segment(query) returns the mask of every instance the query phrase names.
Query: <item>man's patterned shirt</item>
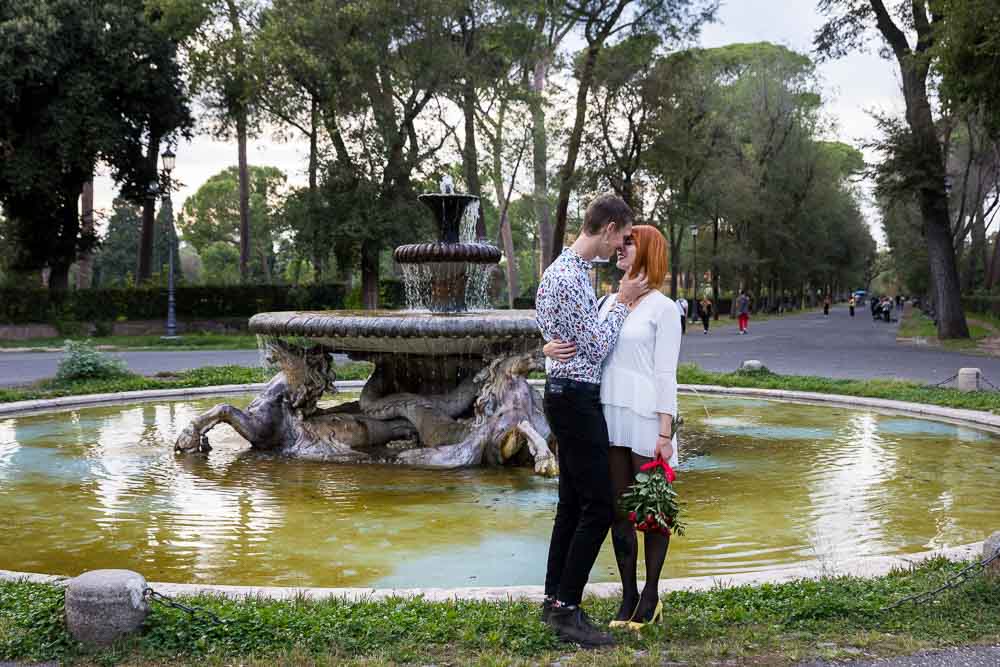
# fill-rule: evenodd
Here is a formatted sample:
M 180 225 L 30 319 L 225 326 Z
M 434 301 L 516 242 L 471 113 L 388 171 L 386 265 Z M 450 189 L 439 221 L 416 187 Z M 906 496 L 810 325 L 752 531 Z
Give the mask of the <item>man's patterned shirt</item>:
M 543 336 L 547 341 L 557 339 L 574 343 L 576 347 L 576 355 L 566 363 L 547 359 L 547 370 L 550 377 L 563 378 L 596 384 L 600 383 L 602 362 L 612 349 L 629 311 L 624 304 L 615 305 L 603 322 L 599 321 L 595 295 L 588 276 L 591 264 L 571 248 L 567 248 L 544 272 L 536 295 L 536 317 Z

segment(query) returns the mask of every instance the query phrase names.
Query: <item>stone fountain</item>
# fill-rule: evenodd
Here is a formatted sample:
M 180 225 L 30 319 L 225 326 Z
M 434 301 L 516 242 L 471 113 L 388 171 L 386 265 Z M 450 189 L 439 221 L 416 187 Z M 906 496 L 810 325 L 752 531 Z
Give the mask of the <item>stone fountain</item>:
M 447 177 L 440 192 L 418 197 L 434 213 L 438 229 L 437 242 L 399 246 L 393 256 L 407 275 L 410 311 L 344 311 L 260 313 L 249 320 L 250 331 L 264 337 L 268 360 L 282 369 L 244 411 L 222 403 L 196 418 L 180 435 L 174 448 L 181 453 L 210 451 L 207 433 L 218 423 L 228 423 L 256 449 L 296 458 L 337 462 L 381 462 L 435 468 L 514 464 L 530 465 L 541 475 L 559 473 L 539 393 L 527 383 L 527 373 L 543 368 L 540 352 L 541 337 L 532 311 L 476 311 L 476 294 L 481 292 L 490 269 L 501 260 L 497 247 L 472 238 L 479 198 L 454 192 Z M 346 353 L 351 359 L 371 361 L 375 367 L 357 400 L 328 409 L 318 406 L 322 396 L 336 391 L 333 353 Z

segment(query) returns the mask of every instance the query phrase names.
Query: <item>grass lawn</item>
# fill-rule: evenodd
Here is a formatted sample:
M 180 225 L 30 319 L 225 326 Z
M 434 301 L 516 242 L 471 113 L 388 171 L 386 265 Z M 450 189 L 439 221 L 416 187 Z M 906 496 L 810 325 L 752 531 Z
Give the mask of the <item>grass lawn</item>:
M 88 339 L 101 349 L 116 350 L 215 350 L 257 349 L 257 336 L 249 334 L 230 334 L 196 333 L 191 335 L 186 334 L 175 340 L 164 340 L 160 335 L 92 337 Z M 44 350 L 61 349 L 68 338 L 36 338 L 24 340 L 0 340 L 0 348 L 19 348 Z M 71 337 L 70 340 L 84 340 L 88 337 Z
M 617 630 L 618 647 L 588 652 L 560 643 L 540 620 L 538 604 L 521 601 L 497 602 L 454 601 L 439 603 L 416 598 L 366 602 L 244 599 L 237 601 L 207 596 L 184 600 L 212 610 L 224 620 L 223 626 L 194 622 L 183 612 L 154 605 L 144 632 L 108 649 L 89 651 L 76 644 L 65 631 L 62 589 L 48 585 L 0 582 L 0 660 L 58 660 L 68 664 L 109 665 L 384 665 L 405 663 L 463 665 L 547 665 L 556 662 L 578 665 L 661 665 L 672 661 L 695 665 L 738 663 L 781 665 L 812 658 L 853 658 L 908 653 L 927 648 L 1000 641 L 1000 579 L 978 578 L 924 606 L 906 606 L 887 613 L 879 609 L 906 595 L 934 588 L 961 567 L 938 558 L 915 569 L 869 580 L 845 577 L 750 587 L 721 587 L 705 592 L 671 592 L 664 597 L 664 621 L 637 634 Z M 589 599 L 584 604 L 596 622 L 604 624 L 611 618 L 619 602 L 614 599 Z
M 128 373 L 113 378 L 65 381 L 54 379 L 44 380 L 26 387 L 0 388 L 0 403 L 27 400 L 53 398 L 63 396 L 159 389 L 184 388 L 265 382 L 271 376 L 261 368 L 249 368 L 241 366 L 207 366 L 201 368 L 173 373 L 160 373 L 151 377 Z M 371 374 L 372 365 L 364 362 L 352 362 L 337 367 L 337 378 L 343 380 L 365 379 Z
M 897 334 L 898 338 L 917 338 L 952 351 L 968 352 L 977 352 L 981 342 L 990 337 L 997 336 L 1000 329 L 1000 320 L 992 316 L 975 313 L 966 313 L 969 323 L 970 339 L 938 340 L 936 327 L 932 319 L 920 310 L 913 308 L 902 318 Z

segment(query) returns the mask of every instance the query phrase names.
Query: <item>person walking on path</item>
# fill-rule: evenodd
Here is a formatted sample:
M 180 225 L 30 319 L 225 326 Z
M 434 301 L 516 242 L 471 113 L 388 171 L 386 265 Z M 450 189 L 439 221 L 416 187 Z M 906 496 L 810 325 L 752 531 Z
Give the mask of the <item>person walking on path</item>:
M 620 499 L 635 481 L 643 466 L 658 458 L 676 468 L 678 461 L 674 424 L 678 410 L 676 373 L 681 343 L 681 330 L 677 322 L 679 308 L 657 289 L 664 282 L 668 266 L 668 242 L 654 226 L 638 225 L 632 228 L 633 244 L 626 242 L 625 251 L 617 263 L 618 268 L 633 276 L 645 274 L 650 287 L 623 326 L 618 340 L 603 366 L 601 386 L 601 401 L 610 437 L 610 472 L 616 499 Z M 622 581 L 622 601 L 610 626 L 640 629 L 642 625 L 662 619 L 663 604 L 658 596 L 659 580 L 669 546 L 669 536 L 654 532 L 644 532 L 645 582 L 640 595 L 637 582 L 638 541 L 635 527 L 623 508 L 619 507 L 611 530 L 615 556 Z M 576 354 L 576 346 L 553 339 L 542 348 L 546 356 L 557 361 L 568 361 Z M 599 319 L 604 320 L 620 300 L 620 294 L 607 296 L 599 305 Z
M 685 297 L 682 296 L 678 298 L 676 303 L 679 313 L 681 328 L 681 333 L 682 335 L 686 334 L 686 322 L 688 314 L 688 303 Z
M 738 316 L 739 334 L 744 336 L 747 332 L 750 312 L 750 300 L 747 294 L 742 289 L 740 291 L 737 303 L 738 307 Z
M 712 313 L 713 304 L 711 300 L 707 295 L 699 303 L 699 310 L 700 316 L 703 326 L 703 333 L 707 335 L 709 332 L 710 320 Z
M 548 341 L 556 339 L 576 344 L 577 354 L 567 362 L 548 361 L 544 403 L 547 419 L 557 440 L 559 469 L 558 500 L 547 560 L 542 617 L 561 640 L 592 647 L 614 644 L 610 635 L 596 628 L 580 607 L 585 585 L 615 516 L 614 499 L 609 470 L 609 435 L 600 400 L 601 364 L 613 348 L 632 305 L 647 289 L 645 276 L 622 279 L 617 301 L 604 320 L 599 322 L 595 294 L 589 278 L 592 258 L 622 253 L 635 216 L 621 197 L 609 194 L 597 197 L 588 205 L 579 238 L 545 270 L 536 295 L 536 316 L 542 335 Z
M 855 317 L 856 298 L 853 294 L 850 298 L 848 303 L 849 307 L 849 313 L 851 318 Z
M 829 316 L 829 312 L 831 304 L 831 298 L 829 294 L 824 297 L 823 306 L 823 310 L 824 316 Z

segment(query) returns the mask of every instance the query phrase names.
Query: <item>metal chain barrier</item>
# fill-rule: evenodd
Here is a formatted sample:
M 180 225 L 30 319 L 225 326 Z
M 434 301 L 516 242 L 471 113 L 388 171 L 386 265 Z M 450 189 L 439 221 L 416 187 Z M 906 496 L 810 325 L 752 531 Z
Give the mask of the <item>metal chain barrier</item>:
M 214 624 L 220 625 L 224 625 L 226 621 L 213 612 L 209 610 L 198 607 L 186 605 L 175 600 L 148 587 L 143 590 L 143 597 L 166 607 L 177 609 L 187 613 L 195 620 L 207 621 Z
M 924 603 L 935 598 L 944 591 L 957 588 L 975 576 L 983 573 L 989 565 L 1000 559 L 1000 547 L 999 545 L 992 555 L 980 561 L 971 564 L 950 577 L 938 588 L 905 597 L 892 604 L 880 609 L 878 613 L 885 613 L 909 603 L 916 605 Z
M 980 374 L 980 379 L 987 384 L 991 388 L 996 391 L 996 390 L 1000 390 L 1000 387 L 999 387 L 993 383 L 987 378 L 982 374 Z
M 934 387 L 940 387 L 954 380 L 959 376 L 956 374 L 940 382 L 934 383 L 927 386 Z

